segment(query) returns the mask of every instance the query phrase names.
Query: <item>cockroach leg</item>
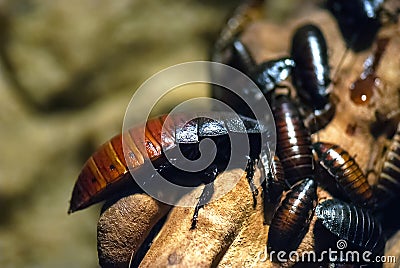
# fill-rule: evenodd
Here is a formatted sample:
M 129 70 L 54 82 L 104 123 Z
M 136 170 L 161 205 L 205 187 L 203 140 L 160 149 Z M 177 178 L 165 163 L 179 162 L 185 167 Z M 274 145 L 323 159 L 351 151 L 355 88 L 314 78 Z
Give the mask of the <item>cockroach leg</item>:
M 205 204 L 209 202 L 214 192 L 214 181 L 219 173 L 216 165 L 210 165 L 212 166 L 208 167 L 206 172 L 205 173 L 206 177 L 204 183 L 206 183 L 200 196 L 199 200 L 196 205 L 192 219 L 191 230 L 197 229 L 196 228 L 199 210 L 204 207 Z
M 256 207 L 257 203 L 256 197 L 258 194 L 258 190 L 254 183 L 253 176 L 254 178 L 255 168 L 255 167 L 257 160 L 249 157 L 245 171 L 247 174 L 246 173 L 246 178 L 249 184 L 250 188 L 252 192 L 253 200 L 253 207 Z

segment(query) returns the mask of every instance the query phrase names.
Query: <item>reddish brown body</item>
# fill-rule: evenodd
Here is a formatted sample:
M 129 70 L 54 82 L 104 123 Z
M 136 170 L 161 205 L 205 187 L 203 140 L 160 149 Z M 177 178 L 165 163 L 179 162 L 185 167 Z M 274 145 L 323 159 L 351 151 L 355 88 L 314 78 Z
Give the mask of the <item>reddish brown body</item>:
M 337 145 L 323 142 L 318 142 L 313 144 L 314 151 L 321 166 L 333 177 L 334 177 L 337 183 L 349 199 L 353 202 L 360 205 L 369 206 L 375 203 L 375 200 L 371 186 L 368 183 L 367 179 L 354 159 L 349 154 L 349 153 Z
M 176 185 L 191 187 L 196 187 L 202 184 L 206 184 L 213 180 L 218 174 L 226 169 L 231 155 L 231 148 L 230 134 L 234 134 L 236 140 L 240 140 L 248 138 L 250 151 L 245 151 L 248 155 L 235 155 L 236 159 L 251 160 L 252 164 L 260 156 L 262 148 L 262 135 L 268 135 L 269 130 L 256 120 L 245 117 L 239 117 L 232 113 L 210 113 L 206 115 L 189 115 L 185 114 L 157 117 L 146 122 L 146 124 L 131 128 L 123 135 L 116 136 L 101 146 L 86 162 L 78 178 L 73 191 L 69 211 L 70 213 L 87 207 L 95 203 L 109 198 L 116 194 L 123 194 L 143 191 L 139 184 L 144 185 L 157 184 L 156 179 L 152 180 L 157 173 L 163 178 Z M 201 157 L 200 144 L 203 139 L 211 139 L 217 148 L 215 158 L 203 160 L 207 161 L 212 160 L 209 166 L 203 169 L 192 171 L 181 170 L 178 166 L 183 162 L 196 160 Z M 169 202 L 174 202 L 182 196 L 168 192 Z M 167 151 L 172 153 L 171 160 L 179 165 L 175 166 L 168 158 Z M 178 151 L 182 154 L 182 158 L 177 158 L 172 155 Z M 239 124 L 238 119 L 242 121 L 243 125 Z M 136 184 L 137 179 L 142 180 Z M 209 154 L 204 154 L 206 158 Z M 160 188 L 161 191 L 166 189 Z
M 130 176 L 129 170 L 137 168 L 141 166 L 146 158 L 154 159 L 160 156 L 162 152 L 161 142 L 161 131 L 166 115 L 150 120 L 146 123 L 144 144 L 138 144 L 141 127 L 130 129 L 125 138 L 124 149 L 122 143 L 122 134 L 117 135 L 102 145 L 86 162 L 79 175 L 73 191 L 69 211 L 69 213 L 88 207 L 92 204 L 100 201 L 110 194 L 110 191 L 115 191 L 119 188 L 117 184 L 121 186 L 133 181 Z M 174 139 L 163 136 L 163 144 L 168 146 L 168 140 L 173 145 Z M 128 161 L 125 160 L 124 153 L 125 149 L 128 156 Z M 112 189 L 108 186 L 113 185 Z
M 289 252 L 295 250 L 299 245 L 309 227 L 310 222 L 317 202 L 317 186 L 314 180 L 310 179 L 305 179 L 292 187 L 286 194 L 275 213 L 270 226 L 268 234 L 267 247 L 269 252 L 273 251 L 277 252 L 282 251 Z
M 273 99 L 272 108 L 276 125 L 277 137 L 277 148 L 276 152 L 282 164 L 287 182 L 291 185 L 304 178 L 313 177 L 313 160 L 310 134 L 304 125 L 299 112 L 293 101 L 287 95 L 280 95 Z

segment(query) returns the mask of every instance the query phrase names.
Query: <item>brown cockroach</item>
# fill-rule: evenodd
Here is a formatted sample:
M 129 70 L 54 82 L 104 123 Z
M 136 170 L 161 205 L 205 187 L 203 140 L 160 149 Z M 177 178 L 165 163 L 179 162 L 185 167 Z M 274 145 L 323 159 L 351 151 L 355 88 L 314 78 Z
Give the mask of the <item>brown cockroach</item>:
M 356 162 L 355 159 L 350 156 L 349 153 L 339 146 L 334 144 L 323 142 L 313 143 L 313 148 L 316 158 L 319 163 L 336 181 L 340 188 L 350 201 L 356 204 L 364 206 L 371 206 L 375 205 L 376 201 L 374 197 L 372 189 L 368 182 L 366 177 Z
M 85 208 L 95 203 L 109 198 L 127 184 L 138 191 L 142 190 L 134 181 L 131 175 L 144 177 L 142 183 L 156 183 L 151 181 L 152 175 L 141 171 L 146 161 L 150 161 L 156 172 L 171 182 L 182 186 L 193 187 L 206 184 L 197 204 L 193 218 L 192 229 L 196 226 L 198 210 L 205 205 L 213 190 L 211 182 L 214 181 L 219 172 L 225 170 L 230 159 L 231 147 L 230 134 L 242 136 L 249 141 L 249 150 L 248 155 L 239 156 L 248 161 L 246 169 L 247 177 L 254 195 L 257 191 L 252 180 L 254 173 L 254 166 L 261 153 L 261 135 L 267 134 L 268 130 L 260 124 L 257 120 L 245 117 L 239 117 L 233 113 L 210 113 L 210 117 L 203 116 L 188 120 L 185 119 L 185 115 L 178 115 L 166 116 L 162 116 L 148 120 L 144 126 L 134 127 L 128 130 L 122 143 L 123 134 L 116 136 L 104 144 L 88 159 L 83 168 L 74 187 L 70 204 L 69 213 Z M 215 144 L 217 151 L 213 161 L 206 169 L 194 172 L 181 170 L 172 163 L 180 160 L 167 158 L 165 151 L 179 150 L 185 158 L 194 161 L 200 157 L 199 143 L 204 139 L 211 139 Z M 144 131 L 144 140 L 140 138 Z M 219 118 L 214 120 L 209 118 Z M 147 177 L 151 178 L 146 181 Z
M 308 178 L 294 185 L 284 196 L 272 219 L 268 234 L 267 247 L 269 253 L 281 251 L 289 252 L 295 250 L 299 245 L 308 229 L 317 201 L 317 183 L 312 179 Z
M 286 95 L 281 94 L 273 96 L 272 102 L 272 109 L 275 121 L 277 134 L 277 146 L 276 153 L 280 160 L 285 173 L 285 178 L 290 185 L 291 185 L 304 178 L 313 177 L 313 160 L 310 133 L 304 125 L 301 116 L 295 103 Z

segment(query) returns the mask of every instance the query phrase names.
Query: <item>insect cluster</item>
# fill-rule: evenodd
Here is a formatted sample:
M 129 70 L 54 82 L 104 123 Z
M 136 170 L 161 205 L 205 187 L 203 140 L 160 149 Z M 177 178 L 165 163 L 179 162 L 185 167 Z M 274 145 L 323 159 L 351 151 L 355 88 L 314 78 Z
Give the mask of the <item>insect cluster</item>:
M 227 42 L 223 47 L 219 41 L 214 57 L 246 73 L 258 86 L 272 107 L 277 133 L 277 143 L 276 156 L 271 163 L 264 190 L 267 201 L 277 204 L 270 224 L 267 244 L 268 252 L 291 252 L 296 250 L 307 232 L 315 210 L 317 221 L 315 225 L 315 250 L 321 252 L 330 248 L 336 248 L 336 242 L 342 239 L 352 244 L 347 250 L 369 251 L 376 255 L 383 254 L 386 238 L 380 222 L 380 210 L 399 197 L 400 175 L 399 124 L 384 158 L 382 167 L 378 172 L 378 179 L 374 185 L 370 185 L 366 176 L 350 153 L 336 144 L 320 141 L 317 132 L 327 126 L 335 116 L 337 99 L 330 95 L 334 86 L 329 63 L 328 48 L 324 35 L 319 27 L 312 23 L 298 25 L 292 37 L 290 55 L 264 61 L 258 64 L 252 57 L 250 51 L 239 39 L 241 29 L 228 27 L 225 31 L 231 33 L 231 43 Z M 375 53 L 366 60 L 363 73 L 350 87 L 352 101 L 357 104 L 367 104 L 371 95 L 377 79 L 375 72 L 386 46 L 389 41 L 385 38 L 378 39 L 377 34 L 381 26 L 381 17 L 384 10 L 382 1 L 342 1 L 328 0 L 325 5 L 336 19 L 348 50 L 357 53 L 375 47 Z M 251 116 L 251 108 L 224 89 L 214 87 L 214 97 L 235 106 L 236 111 Z M 317 186 L 322 187 L 336 198 L 318 203 Z M 338 265 L 342 262 L 356 262 L 342 259 L 328 265 Z M 333 238 L 330 244 L 322 241 L 329 237 Z M 315 142 L 311 141 L 311 133 L 315 134 Z M 254 2 L 247 7 L 251 9 L 256 6 Z M 292 85 L 285 81 L 290 76 Z M 290 88 L 282 93 L 281 88 Z M 240 16 L 236 16 L 235 20 L 240 21 Z
M 385 235 L 379 220 L 379 211 L 397 198 L 400 192 L 400 124 L 392 138 L 392 142 L 385 155 L 384 163 L 379 172 L 376 184 L 370 185 L 366 175 L 357 163 L 356 158 L 339 145 L 319 140 L 318 132 L 328 126 L 336 114 L 337 100 L 334 95 L 334 76 L 330 69 L 328 46 L 322 31 L 317 25 L 310 23 L 299 25 L 292 35 L 290 54 L 257 64 L 246 45 L 240 40 L 240 35 L 248 23 L 248 14 L 260 7 L 263 1 L 249 1 L 239 8 L 230 20 L 237 21 L 225 27 L 215 45 L 212 59 L 227 64 L 247 74 L 257 85 L 272 108 L 277 138 L 276 154 L 264 168 L 266 177 L 262 185 L 265 209 L 275 207 L 272 218 L 265 210 L 265 223 L 269 224 L 267 247 L 269 253 L 282 251 L 287 252 L 296 251 L 307 232 L 315 214 L 317 219 L 313 225 L 315 238 L 315 251 L 321 252 L 329 248 L 336 248 L 336 241 L 342 239 L 350 243 L 349 250 L 368 251 L 375 255 L 383 254 Z M 74 187 L 69 212 L 73 212 L 109 198 L 115 193 L 127 195 L 141 191 L 137 181 L 132 180 L 132 173 L 146 178 L 154 176 L 143 171 L 144 162 L 150 161 L 158 174 L 175 184 L 188 187 L 205 184 L 192 216 L 191 229 L 196 229 L 199 211 L 212 197 L 214 180 L 221 171 L 225 170 L 232 155 L 229 135 L 234 134 L 249 139 L 250 153 L 238 157 L 246 161 L 246 178 L 251 189 L 254 202 L 258 193 L 253 181 L 256 163 L 264 156 L 261 142 L 263 137 L 270 134 L 267 127 L 256 120 L 251 108 L 240 98 L 223 88 L 213 87 L 213 97 L 226 103 L 238 113 L 245 129 L 236 127 L 238 118 L 235 114 L 210 112 L 208 116 L 203 116 L 187 121 L 184 115 L 160 116 L 111 139 L 88 159 Z M 374 55 L 366 61 L 365 72 L 352 86 L 352 100 L 356 103 L 362 98 L 362 104 L 368 101 L 377 78 L 375 71 L 388 41 L 377 40 L 376 35 L 381 26 L 380 17 L 383 12 L 382 1 L 351 1 L 328 0 L 325 4 L 337 21 L 347 47 L 355 53 L 376 47 Z M 171 164 L 165 152 L 180 150 L 186 159 L 194 161 L 201 158 L 200 142 L 205 139 L 212 139 L 218 149 L 213 162 L 206 168 L 196 172 L 182 171 Z M 326 189 L 334 198 L 319 203 L 319 187 Z M 341 259 L 334 264 L 325 258 L 323 265 L 340 265 Z M 171 194 L 171 204 L 183 196 Z M 142 131 L 146 134 L 143 141 L 138 138 Z M 251 97 L 253 91 L 242 89 Z

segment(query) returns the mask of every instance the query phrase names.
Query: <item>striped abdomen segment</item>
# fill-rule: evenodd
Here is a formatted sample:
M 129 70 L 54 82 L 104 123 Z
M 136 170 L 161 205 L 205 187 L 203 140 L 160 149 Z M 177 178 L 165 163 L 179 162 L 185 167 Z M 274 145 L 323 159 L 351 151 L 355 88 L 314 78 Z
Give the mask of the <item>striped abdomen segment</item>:
M 153 159 L 159 157 L 162 152 L 162 141 L 164 146 L 175 143 L 173 136 L 166 136 L 168 131 L 162 136 L 161 132 L 165 116 L 149 120 L 146 124 L 146 128 L 140 127 L 133 128 L 123 135 L 121 134 L 114 137 L 102 145 L 85 163 L 79 175 L 74 187 L 70 204 L 69 213 L 85 208 L 95 203 L 106 199 L 118 190 L 122 184 L 129 183 L 134 183 L 130 176 L 129 170 L 133 170 L 139 167 L 144 163 L 145 159 Z M 143 133 L 143 128 L 145 132 L 144 140 L 139 138 Z M 124 150 L 128 158 L 124 157 Z M 125 142 L 123 147 L 122 138 Z
M 399 196 L 400 192 L 400 123 L 394 136 L 391 144 L 385 156 L 383 165 L 378 178 L 378 181 L 374 188 L 374 192 L 378 200 L 378 204 L 383 206 L 384 205 L 394 198 Z
M 276 125 L 277 137 L 277 148 L 276 153 L 280 160 L 284 170 L 286 179 L 290 185 L 292 185 L 301 179 L 313 176 L 313 160 L 310 134 L 304 125 L 298 110 L 292 100 L 287 95 L 278 95 L 273 101 L 272 108 Z
M 280 202 L 279 201 L 279 199 L 284 191 L 288 190 L 288 186 L 285 180 L 283 167 L 282 166 L 278 157 L 274 156 L 268 171 L 266 181 L 267 184 L 266 193 L 265 193 L 269 202 L 274 203 Z
M 317 201 L 317 194 L 316 192 L 317 186 L 314 180 L 310 179 L 306 179 L 296 184 L 288 191 L 274 214 L 269 230 L 267 244 L 268 252 L 275 251 L 283 251 L 288 252 L 296 249 L 300 243 L 308 229 Z
M 369 206 L 374 204 L 375 200 L 372 189 L 360 168 L 354 159 L 349 154 L 349 153 L 337 145 L 323 142 L 318 142 L 313 144 L 313 148 L 319 163 L 336 181 L 347 197 L 354 203 L 365 206 Z
M 340 239 L 346 240 L 366 250 L 376 253 L 383 249 L 384 243 L 384 238 L 381 226 L 377 220 L 366 210 L 351 204 L 346 203 L 337 199 L 332 199 L 321 203 L 317 207 L 316 212 L 316 216 L 323 226 Z

